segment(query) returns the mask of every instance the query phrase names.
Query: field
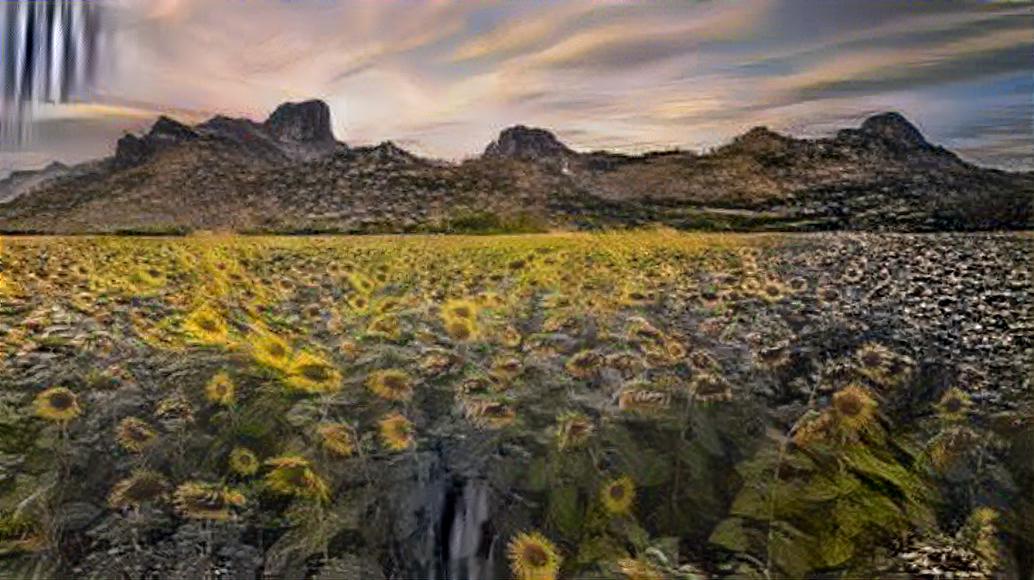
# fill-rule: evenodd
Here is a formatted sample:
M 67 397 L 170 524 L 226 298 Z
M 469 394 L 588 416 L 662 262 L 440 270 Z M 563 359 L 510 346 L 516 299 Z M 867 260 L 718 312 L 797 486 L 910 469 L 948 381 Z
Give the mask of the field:
M 802 577 L 809 574 L 935 578 L 946 571 L 1028 578 L 1034 568 L 1034 316 L 1030 299 L 1034 241 L 1027 235 L 705 235 L 655 232 L 509 236 L 281 237 L 10 237 L 0 243 L 0 577 L 153 578 L 609 578 Z

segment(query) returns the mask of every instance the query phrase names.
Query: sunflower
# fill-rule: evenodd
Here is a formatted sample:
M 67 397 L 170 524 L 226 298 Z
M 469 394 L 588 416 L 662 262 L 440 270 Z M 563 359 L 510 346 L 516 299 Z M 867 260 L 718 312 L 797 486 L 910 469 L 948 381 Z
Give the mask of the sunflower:
M 399 369 L 386 369 L 376 371 L 370 374 L 367 381 L 368 388 L 382 398 L 394 401 L 407 401 L 413 397 L 413 380 L 407 373 Z
M 444 321 L 444 326 L 446 333 L 452 340 L 461 342 L 472 340 L 477 337 L 478 333 L 477 326 L 473 320 L 462 318 L 452 318 Z
M 267 332 L 255 332 L 250 339 L 251 354 L 255 362 L 264 367 L 279 371 L 286 371 L 292 359 L 292 352 L 287 342 L 274 334 Z
M 670 393 L 656 390 L 646 384 L 634 383 L 621 390 L 618 394 L 618 405 L 620 410 L 645 415 L 650 415 L 666 411 L 670 406 L 672 397 Z
M 832 397 L 831 408 L 838 425 L 850 432 L 856 432 L 872 425 L 876 419 L 877 403 L 868 389 L 856 384 L 852 384 L 837 391 Z
M 366 295 L 359 294 L 348 297 L 346 302 L 351 310 L 358 314 L 364 314 L 370 307 L 370 302 Z
M 596 352 L 589 350 L 585 350 L 575 354 L 566 362 L 565 367 L 568 373 L 577 378 L 582 379 L 589 379 L 597 373 L 602 361 L 602 357 Z
M 380 437 L 383 445 L 391 451 L 402 451 L 411 447 L 415 442 L 413 425 L 408 419 L 399 413 L 395 412 L 387 415 L 378 422 Z
M 183 329 L 191 342 L 210 345 L 224 345 L 228 342 L 229 332 L 227 324 L 222 315 L 210 306 L 204 305 L 189 314 L 183 324 Z
M 229 520 L 234 518 L 236 509 L 243 507 L 246 502 L 244 495 L 238 491 L 217 484 L 198 482 L 188 482 L 178 486 L 173 495 L 173 502 L 177 511 L 184 517 L 190 519 L 221 521 Z
M 341 389 L 341 373 L 335 368 L 321 358 L 306 352 L 302 352 L 291 362 L 286 383 L 289 388 L 307 393 L 326 393 L 335 392 Z
M 940 399 L 936 407 L 939 417 L 946 421 L 958 421 L 966 418 L 972 405 L 972 401 L 967 393 L 957 387 L 951 387 Z
M 43 391 L 37 395 L 34 401 L 35 415 L 51 422 L 66 423 L 78 417 L 82 411 L 75 393 L 64 387 L 53 387 Z
M 180 426 L 193 422 L 194 419 L 193 408 L 189 401 L 181 395 L 177 394 L 169 397 L 159 402 L 155 411 L 155 415 L 158 420 L 173 427 Z
M 630 477 L 626 475 L 610 481 L 603 486 L 600 493 L 600 499 L 603 506 L 607 512 L 615 515 L 626 514 L 631 510 L 635 497 L 636 492 L 634 483 Z
M 309 461 L 299 456 L 288 455 L 268 460 L 266 464 L 272 467 L 265 479 L 267 486 L 276 493 L 319 501 L 325 501 L 329 499 L 329 489 L 323 478 L 313 470 Z
M 316 433 L 320 437 L 323 448 L 333 455 L 344 458 L 349 457 L 355 452 L 355 440 L 350 426 L 344 423 L 323 423 L 316 427 Z
M 553 580 L 557 578 L 562 560 L 555 547 L 546 537 L 537 532 L 523 532 L 514 537 L 508 544 L 507 549 L 512 571 L 518 580 Z
M 158 435 L 156 431 L 148 424 L 144 421 L 135 417 L 127 417 L 120 422 L 116 429 L 116 440 L 120 446 L 128 451 L 136 453 L 140 452 L 154 443 Z
M 147 503 L 159 501 L 165 497 L 168 489 L 167 481 L 157 472 L 145 469 L 134 470 L 129 477 L 118 482 L 113 487 L 108 498 L 108 505 L 115 509 L 123 509 L 129 507 L 137 507 Z
M 859 372 L 874 383 L 881 386 L 888 386 L 898 383 L 901 377 L 896 372 L 894 352 L 880 344 L 871 342 L 861 346 L 855 354 L 855 358 L 859 368 Z
M 777 302 L 783 299 L 787 294 L 787 287 L 781 282 L 774 279 L 767 279 L 760 283 L 760 287 L 756 294 L 764 300 L 770 302 Z
M 454 319 L 464 319 L 472 322 L 476 320 L 478 313 L 478 307 L 475 302 L 468 300 L 458 300 L 451 300 L 444 305 L 441 310 L 442 319 L 447 322 Z
M 396 341 L 402 336 L 402 329 L 399 317 L 393 314 L 384 314 L 374 319 L 367 328 L 367 335 L 373 337 L 387 340 Z
M 930 440 L 927 451 L 931 464 L 938 470 L 945 470 L 970 453 L 980 445 L 980 435 L 975 431 L 964 425 L 953 425 L 938 433 Z
M 617 567 L 621 574 L 625 576 L 628 580 L 666 580 L 667 576 L 663 572 L 654 565 L 644 560 L 640 559 L 625 558 L 617 561 Z
M 696 400 L 703 403 L 707 403 L 732 400 L 733 396 L 731 385 L 724 379 L 716 375 L 708 373 L 699 373 L 694 378 L 690 386 L 690 390 Z
M 214 404 L 229 407 L 234 405 L 236 388 L 234 383 L 228 374 L 224 372 L 220 372 L 213 376 L 205 386 L 205 392 L 207 400 Z
M 231 470 L 235 473 L 242 476 L 250 476 L 255 474 L 258 470 L 260 466 L 259 460 L 255 453 L 246 448 L 240 447 L 236 447 L 231 452 L 228 459 L 228 463 Z
M 499 429 L 513 424 L 516 419 L 516 412 L 513 407 L 505 402 L 480 398 L 468 398 L 463 401 L 464 415 L 478 427 L 492 429 Z
M 557 417 L 556 437 L 558 449 L 562 451 L 583 446 L 591 436 L 595 428 L 592 422 L 583 414 L 575 412 L 566 412 Z
M 518 359 L 514 357 L 502 357 L 494 361 L 491 371 L 492 376 L 501 381 L 510 381 L 516 378 L 523 372 L 524 368 L 523 363 Z
M 523 338 L 519 330 L 517 330 L 513 325 L 508 325 L 500 331 L 498 335 L 499 343 L 503 346 L 509 348 L 516 348 L 521 345 Z

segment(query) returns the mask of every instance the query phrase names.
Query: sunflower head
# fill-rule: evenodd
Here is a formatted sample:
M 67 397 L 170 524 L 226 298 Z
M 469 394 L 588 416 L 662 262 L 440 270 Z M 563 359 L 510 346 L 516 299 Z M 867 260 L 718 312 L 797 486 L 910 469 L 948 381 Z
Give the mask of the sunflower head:
M 555 580 L 559 572 L 562 559 L 553 543 L 540 533 L 536 532 L 525 532 L 517 535 L 508 543 L 507 550 L 512 571 L 518 580 Z
M 402 336 L 402 327 L 399 317 L 393 314 L 383 314 L 372 320 L 367 329 L 367 335 L 373 337 L 387 340 L 396 341 Z
M 936 408 L 939 416 L 942 420 L 949 421 L 956 421 L 964 419 L 968 414 L 972 405 L 972 401 L 967 393 L 957 387 L 953 387 L 945 392 L 937 404 Z
M 474 301 L 459 299 L 449 301 L 441 308 L 441 315 L 444 321 L 455 319 L 463 319 L 471 321 L 475 321 L 478 314 L 478 306 Z
M 324 449 L 331 454 L 343 458 L 350 457 L 355 451 L 355 439 L 350 426 L 344 423 L 323 423 L 316 427 L 316 432 Z
M 415 443 L 414 429 L 413 425 L 406 417 L 399 413 L 395 412 L 388 415 L 381 419 L 378 424 L 380 437 L 383 445 L 388 449 L 392 451 L 402 451 L 411 447 Z
M 76 394 L 68 388 L 62 387 L 53 387 L 43 391 L 37 395 L 34 401 L 35 412 L 36 416 L 49 421 L 60 423 L 66 423 L 78 417 L 82 411 Z
M 693 380 L 689 388 L 693 394 L 694 398 L 702 403 L 708 403 L 732 400 L 733 396 L 731 385 L 725 380 L 717 375 L 706 373 L 699 373 Z
M 208 345 L 225 345 L 229 338 L 229 330 L 226 322 L 222 315 L 212 307 L 206 305 L 198 308 L 189 314 L 183 324 L 183 330 L 191 342 Z
M 633 505 L 635 497 L 635 484 L 629 476 L 623 476 L 606 483 L 601 490 L 600 495 L 600 499 L 603 506 L 608 513 L 619 515 L 628 513 L 631 509 Z
M 839 390 L 833 395 L 831 403 L 831 410 L 838 426 L 849 432 L 856 432 L 870 427 L 875 422 L 878 404 L 868 389 L 857 384 L 853 384 Z
M 582 447 L 589 440 L 595 428 L 591 420 L 582 413 L 572 412 L 567 412 L 560 415 L 557 420 L 556 435 L 557 448 L 562 451 Z
M 321 358 L 306 352 L 301 352 L 291 363 L 286 380 L 286 385 L 293 390 L 309 393 L 328 393 L 335 392 L 341 389 L 341 374 L 335 367 Z
M 272 467 L 267 474 L 265 480 L 268 487 L 278 494 L 310 499 L 321 502 L 329 499 L 329 488 L 321 476 L 314 471 L 309 461 L 299 456 L 283 456 L 268 460 L 266 464 Z
M 491 370 L 491 375 L 501 381 L 510 381 L 518 377 L 524 370 L 524 365 L 517 357 L 501 357 L 494 360 Z
M 260 466 L 259 460 L 255 453 L 246 448 L 240 447 L 236 447 L 231 451 L 228 461 L 230 469 L 236 474 L 247 477 L 255 474 L 258 470 Z
M 464 318 L 451 318 L 444 321 L 444 327 L 447 335 L 454 341 L 463 342 L 475 339 L 479 333 L 475 321 Z
M 140 469 L 132 472 L 131 476 L 116 483 L 109 495 L 108 500 L 109 505 L 116 510 L 130 507 L 138 507 L 144 504 L 159 501 L 165 498 L 168 488 L 167 481 L 157 472 L 145 469 Z
M 279 371 L 286 371 L 292 359 L 291 349 L 287 342 L 274 334 L 266 332 L 260 332 L 253 335 L 249 340 L 252 357 L 256 363 L 264 367 Z
M 406 372 L 399 369 L 385 369 L 376 371 L 370 374 L 367 381 L 368 388 L 377 395 L 385 399 L 395 401 L 407 401 L 413 397 L 413 380 Z
M 603 361 L 602 357 L 596 352 L 589 350 L 585 350 L 575 354 L 566 362 L 565 367 L 568 373 L 577 378 L 584 379 L 590 378 L 596 374 Z
M 159 402 L 156 408 L 155 413 L 156 418 L 164 424 L 175 427 L 184 425 L 193 422 L 194 418 L 193 407 L 187 399 L 181 395 L 176 394 L 169 397 Z
M 137 453 L 142 451 L 153 443 L 157 438 L 157 433 L 151 426 L 141 419 L 134 417 L 127 417 L 120 422 L 116 429 L 116 439 L 119 445 L 128 451 Z
M 871 342 L 862 346 L 855 354 L 855 359 L 860 373 L 874 383 L 882 387 L 889 387 L 899 384 L 908 378 L 911 370 L 905 358 L 897 356 L 888 348 L 880 344 Z
M 480 428 L 499 429 L 512 425 L 516 420 L 516 410 L 509 404 L 505 402 L 488 398 L 479 398 L 471 397 L 463 400 L 463 407 L 466 418 Z
M 235 402 L 236 388 L 234 383 L 230 376 L 224 372 L 220 372 L 213 376 L 205 386 L 205 394 L 208 401 L 214 404 L 227 407 L 233 406 Z
M 218 484 L 199 482 L 188 482 L 178 486 L 173 495 L 173 502 L 180 515 L 189 519 L 220 521 L 225 521 L 235 518 L 236 510 L 244 506 L 246 502 L 244 495 L 240 492 Z

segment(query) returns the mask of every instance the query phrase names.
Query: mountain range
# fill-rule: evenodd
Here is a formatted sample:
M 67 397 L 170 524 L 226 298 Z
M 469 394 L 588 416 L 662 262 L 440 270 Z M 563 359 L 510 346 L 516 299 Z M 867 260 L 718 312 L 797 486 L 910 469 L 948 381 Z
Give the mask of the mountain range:
M 974 166 L 927 139 L 899 113 L 881 113 L 825 139 L 798 139 L 758 127 L 707 153 L 676 150 L 630 155 L 602 151 L 582 152 L 571 149 L 546 130 L 518 125 L 504 130 L 478 157 L 456 163 L 418 157 L 390 142 L 356 148 L 335 140 L 329 106 L 315 100 L 281 105 L 263 122 L 219 116 L 193 127 L 161 116 L 146 134 L 123 136 L 111 157 L 74 166 L 54 163 L 41 170 L 16 172 L 0 182 L 0 233 L 177 233 L 204 230 L 262 233 L 511 232 L 665 225 L 679 228 L 806 231 L 838 229 L 912 231 L 1013 229 L 1031 228 L 1034 211 L 1034 173 L 1016 173 Z

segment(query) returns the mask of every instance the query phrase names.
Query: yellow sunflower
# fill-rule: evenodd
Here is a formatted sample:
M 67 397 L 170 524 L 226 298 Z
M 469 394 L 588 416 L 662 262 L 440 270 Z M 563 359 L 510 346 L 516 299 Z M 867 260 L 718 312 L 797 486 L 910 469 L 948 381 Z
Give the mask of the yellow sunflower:
M 560 415 L 557 420 L 556 434 L 557 448 L 562 451 L 583 446 L 591 436 L 594 430 L 594 425 L 585 415 L 575 412 L 568 412 Z
M 250 476 L 255 474 L 258 470 L 260 466 L 259 460 L 255 453 L 248 449 L 241 447 L 237 447 L 231 451 L 228 462 L 231 470 L 236 473 L 243 476 Z
M 253 360 L 260 365 L 278 371 L 286 371 L 292 359 L 291 349 L 287 342 L 274 334 L 267 332 L 255 332 L 249 340 Z
M 127 417 L 120 422 L 116 429 L 116 439 L 120 446 L 131 452 L 137 453 L 142 451 L 153 443 L 157 438 L 158 434 L 153 428 L 144 421 L 138 418 L 132 417 Z
M 600 495 L 601 503 L 608 513 L 618 515 L 627 513 L 631 510 L 635 497 L 636 492 L 634 483 L 629 476 L 623 476 L 606 483 L 601 490 Z
M 53 387 L 43 391 L 37 395 L 34 401 L 35 415 L 51 422 L 66 423 L 78 417 L 82 411 L 75 393 L 64 387 Z
M 388 449 L 392 451 L 402 451 L 412 447 L 415 441 L 413 424 L 405 417 L 399 413 L 395 412 L 387 415 L 378 422 L 380 437 L 383 445 Z
M 243 507 L 247 503 L 244 495 L 238 491 L 217 484 L 198 482 L 188 482 L 179 486 L 175 491 L 173 497 L 173 502 L 178 513 L 184 517 L 190 519 L 221 521 L 233 519 L 236 514 L 236 509 Z
M 230 376 L 224 372 L 220 372 L 213 376 L 205 386 L 205 395 L 209 402 L 217 405 L 229 407 L 234 405 L 235 399 L 236 387 Z
M 288 455 L 279 457 L 266 461 L 272 468 L 265 478 L 267 486 L 273 491 L 280 494 L 310 499 L 318 501 L 325 501 L 329 499 L 329 488 L 321 476 L 314 471 L 309 461 L 299 456 Z
M 350 457 L 355 451 L 355 440 L 350 426 L 344 423 L 324 423 L 317 426 L 316 431 L 321 440 L 322 446 L 330 453 L 342 458 Z
M 524 532 L 517 535 L 508 543 L 507 550 L 512 571 L 518 580 L 555 580 L 558 576 L 562 560 L 555 546 L 544 536 L 537 532 Z
M 382 398 L 394 401 L 407 401 L 413 397 L 413 381 L 407 373 L 398 369 L 386 369 L 376 371 L 370 374 L 367 383 L 369 389 Z
M 958 421 L 966 418 L 972 405 L 972 401 L 967 393 L 957 387 L 951 387 L 940 399 L 936 407 L 940 418 L 947 421 Z
M 837 391 L 832 397 L 831 408 L 837 423 L 840 427 L 851 432 L 856 432 L 870 427 L 876 421 L 878 404 L 868 389 L 856 384 L 852 384 Z
M 157 472 L 145 469 L 140 469 L 135 471 L 127 478 L 117 482 L 108 496 L 108 504 L 115 509 L 122 509 L 130 507 L 138 507 L 144 504 L 159 501 L 165 497 L 168 487 L 166 480 Z
M 183 324 L 183 329 L 190 342 L 208 345 L 226 345 L 229 338 L 229 328 L 223 316 L 212 307 L 205 305 L 197 309 L 188 315 Z
M 307 393 L 328 393 L 335 392 L 341 389 L 341 373 L 329 363 L 314 355 L 306 352 L 301 352 L 292 362 L 289 368 L 286 383 L 289 388 Z

